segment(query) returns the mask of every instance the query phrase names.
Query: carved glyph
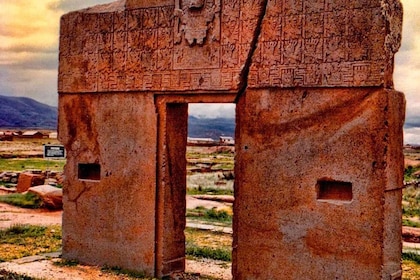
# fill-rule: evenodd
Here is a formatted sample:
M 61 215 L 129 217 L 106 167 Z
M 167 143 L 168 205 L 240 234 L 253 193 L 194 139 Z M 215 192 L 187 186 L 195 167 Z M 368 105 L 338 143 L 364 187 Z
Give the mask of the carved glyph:
M 216 69 L 220 68 L 220 55 L 221 51 L 220 40 L 221 24 L 220 20 L 221 4 L 220 0 L 175 0 L 174 19 L 174 47 L 173 64 L 175 69 L 201 69 L 205 68 Z
M 102 13 L 77 12 L 66 15 L 62 20 L 60 43 L 60 69 L 59 90 L 67 92 L 113 90 L 117 91 L 144 90 L 191 90 L 195 89 L 218 90 L 236 90 L 244 81 L 242 75 L 245 64 L 252 57 L 247 81 L 249 87 L 292 87 L 296 86 L 317 87 L 356 86 L 389 86 L 392 82 L 393 55 L 400 47 L 402 13 L 400 1 L 396 0 L 247 0 L 175 0 L 171 1 L 156 1 L 156 5 L 148 7 L 141 1 L 131 1 L 130 10 Z M 253 47 L 251 42 L 256 42 L 255 52 Z M 261 27 L 257 24 L 262 17 Z M 197 73 L 203 73 L 197 80 Z
M 175 43 L 179 44 L 181 41 L 183 36 L 190 46 L 196 44 L 202 46 L 208 35 L 209 32 L 211 34 L 210 40 L 220 41 L 220 0 L 215 0 L 215 2 L 203 0 L 175 0 L 175 9 L 174 13 L 175 19 Z
M 362 0 L 358 1 L 336 0 L 268 0 L 266 15 L 263 20 L 260 40 L 256 54 L 260 54 L 263 59 L 261 63 L 254 61 L 250 73 L 256 76 L 250 78 L 249 87 L 272 86 L 289 87 L 300 86 L 318 87 L 353 86 L 388 86 L 392 80 L 392 66 L 393 56 L 400 46 L 401 34 L 401 17 L 402 9 L 399 0 Z M 271 47 L 275 41 L 280 43 L 280 52 L 274 52 Z

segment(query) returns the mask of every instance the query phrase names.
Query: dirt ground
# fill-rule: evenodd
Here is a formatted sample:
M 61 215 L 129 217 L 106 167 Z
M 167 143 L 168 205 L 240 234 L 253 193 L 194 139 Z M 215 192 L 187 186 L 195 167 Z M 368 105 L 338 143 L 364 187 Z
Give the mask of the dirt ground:
M 405 158 L 404 161 L 404 165 L 407 166 L 416 166 L 420 165 L 420 160 L 416 159 Z
M 45 225 L 60 225 L 62 218 L 62 211 L 52 211 L 37 209 L 25 209 L 8 205 L 6 204 L 0 203 L 0 229 L 8 228 L 13 225 L 20 224 Z
M 22 273 L 34 277 L 50 280 L 70 279 L 75 280 L 90 280 L 97 279 L 112 280 L 116 279 L 123 280 L 129 278 L 104 272 L 98 267 L 92 266 L 79 265 L 72 267 L 67 266 L 63 267 L 57 266 L 52 263 L 60 261 L 59 252 L 51 257 L 30 257 L 6 263 L 0 263 L 0 269 L 4 269 L 18 273 Z M 50 225 L 61 225 L 62 217 L 62 211 L 56 211 L 52 212 L 47 210 L 33 209 L 24 209 L 0 203 L 0 229 L 8 228 L 12 225 L 19 224 Z M 178 275 L 175 279 L 200 279 L 199 275 L 206 275 L 218 279 L 226 280 L 231 279 L 231 267 L 230 263 L 210 260 L 186 260 L 186 272 L 196 275 L 186 277 L 182 275 Z M 187 208 L 194 208 L 199 205 L 209 208 L 215 207 L 219 208 L 226 207 L 225 204 L 212 201 L 204 201 L 188 197 L 187 200 Z

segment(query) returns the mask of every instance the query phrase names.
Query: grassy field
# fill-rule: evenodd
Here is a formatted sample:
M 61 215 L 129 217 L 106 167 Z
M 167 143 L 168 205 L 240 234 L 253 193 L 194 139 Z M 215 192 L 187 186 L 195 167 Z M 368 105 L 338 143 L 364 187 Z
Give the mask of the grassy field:
M 28 256 L 31 256 L 39 254 L 58 251 L 61 247 L 61 226 L 52 226 L 46 227 L 42 226 L 22 225 L 16 225 L 4 230 L 0 230 L 0 244 L 1 248 L 0 253 L 0 262 L 3 262 Z
M 234 153 L 230 150 L 204 149 L 200 147 L 187 147 L 188 172 L 187 179 L 188 194 L 226 194 L 233 195 L 233 173 L 225 173 L 233 170 L 234 162 Z M 0 171 L 22 171 L 28 169 L 49 170 L 62 171 L 65 161 L 47 161 L 42 158 L 42 144 L 58 144 L 49 139 L 31 141 L 25 140 L 18 143 L 10 142 L 0 142 Z M 26 255 L 39 254 L 38 247 L 45 250 L 53 250 L 52 244 L 59 244 L 61 240 L 61 229 L 47 227 L 42 229 L 32 230 L 34 235 L 44 231 L 43 235 L 48 238 L 40 241 L 34 236 L 24 236 L 30 234 L 24 230 L 10 229 L 0 232 L 1 243 L 0 252 L 9 252 L 5 255 L 0 255 L 0 262 Z M 213 232 L 188 229 L 184 232 L 186 236 L 186 255 L 190 258 L 208 258 L 231 261 L 231 250 L 232 236 L 228 234 L 222 234 Z M 403 225 L 420 228 L 420 187 L 415 184 L 406 187 L 403 191 Z M 230 227 L 232 220 L 232 209 L 217 210 L 213 209 L 198 208 L 186 211 L 188 219 L 193 219 Z M 413 182 L 420 179 L 415 175 L 420 169 L 420 151 L 405 152 L 406 162 L 404 177 L 406 182 Z M 403 279 L 420 280 L 420 257 L 405 254 L 402 261 L 403 267 Z M 191 172 L 191 170 L 197 170 L 201 168 L 207 169 L 211 171 L 217 170 L 217 172 Z M 27 247 L 29 251 L 21 251 L 23 247 Z M 14 237 L 6 235 L 14 233 Z
M 14 171 L 18 172 L 30 169 L 43 170 L 43 171 L 47 170 L 62 171 L 66 160 L 47 160 L 43 158 L 43 153 L 44 145 L 49 144 L 57 145 L 61 143 L 56 139 L 18 139 L 14 141 L 0 141 L 0 171 Z
M 39 226 L 15 225 L 16 226 L 0 231 L 0 262 L 8 261 L 26 256 L 30 256 L 42 253 L 57 251 L 61 245 L 61 228 L 58 226 L 51 226 L 47 227 Z M 192 229 L 185 230 L 186 238 L 186 252 L 187 258 L 206 258 L 230 262 L 231 260 L 231 252 L 232 236 L 228 234 Z M 405 255 L 403 261 L 403 280 L 420 280 L 420 259 L 418 255 L 414 257 Z M 141 274 L 137 274 L 114 267 L 102 267 L 103 273 L 110 273 L 120 275 L 128 275 L 132 279 L 146 279 Z M 0 271 L 0 279 L 24 279 L 28 280 L 33 278 L 4 271 Z M 77 262 L 70 260 L 62 260 L 54 263 L 59 266 L 78 266 Z
M 41 158 L 16 158 L 8 159 L 0 158 L 0 171 L 14 171 L 14 172 L 27 170 L 32 169 L 45 171 L 46 170 L 52 170 L 60 172 L 63 170 L 65 164 L 65 160 L 49 160 Z
M 407 185 L 403 191 L 403 200 L 402 204 L 403 218 L 403 225 L 406 226 L 420 228 L 420 185 L 415 183 Z M 404 180 L 406 183 L 415 182 L 419 181 L 419 177 L 415 175 L 420 169 L 420 150 L 412 150 L 410 151 L 405 151 L 405 159 L 406 163 L 405 165 Z

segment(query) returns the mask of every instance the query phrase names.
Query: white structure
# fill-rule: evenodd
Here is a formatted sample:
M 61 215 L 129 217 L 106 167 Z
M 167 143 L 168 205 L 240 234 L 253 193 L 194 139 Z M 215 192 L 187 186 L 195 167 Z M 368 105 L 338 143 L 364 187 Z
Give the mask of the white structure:
M 222 145 L 234 145 L 235 143 L 235 142 L 233 137 L 225 136 L 220 136 L 219 139 L 219 143 Z

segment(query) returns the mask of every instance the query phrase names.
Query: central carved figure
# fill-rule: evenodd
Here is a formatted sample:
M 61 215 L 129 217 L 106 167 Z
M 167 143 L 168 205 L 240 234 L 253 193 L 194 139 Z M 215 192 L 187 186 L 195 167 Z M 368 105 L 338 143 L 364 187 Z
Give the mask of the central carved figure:
M 202 8 L 204 4 L 204 0 L 191 0 L 186 2 L 189 2 L 189 9 L 200 9 Z
M 204 44 L 210 30 L 211 30 L 212 35 L 210 39 L 218 41 L 220 36 L 220 18 L 219 14 L 220 10 L 220 0 L 210 1 L 212 0 L 188 0 L 184 1 L 180 0 L 175 0 L 175 15 L 176 19 L 175 26 L 175 43 L 180 45 L 183 35 L 190 46 L 197 45 L 201 46 Z

